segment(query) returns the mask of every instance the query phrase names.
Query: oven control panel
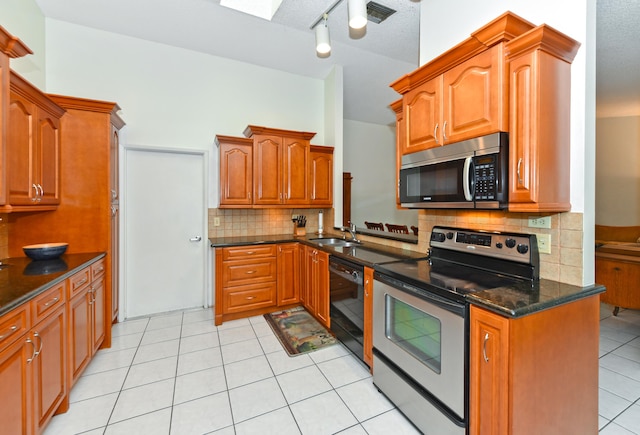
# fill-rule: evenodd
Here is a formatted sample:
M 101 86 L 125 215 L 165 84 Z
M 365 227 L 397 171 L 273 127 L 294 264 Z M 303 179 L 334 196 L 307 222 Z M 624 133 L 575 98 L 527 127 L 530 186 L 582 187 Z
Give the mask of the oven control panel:
M 444 249 L 509 260 L 528 264 L 532 263 L 533 256 L 537 257 L 538 253 L 537 246 L 537 240 L 535 234 L 483 231 L 465 229 L 449 227 L 443 227 L 435 226 L 432 231 L 429 245 L 433 248 Z

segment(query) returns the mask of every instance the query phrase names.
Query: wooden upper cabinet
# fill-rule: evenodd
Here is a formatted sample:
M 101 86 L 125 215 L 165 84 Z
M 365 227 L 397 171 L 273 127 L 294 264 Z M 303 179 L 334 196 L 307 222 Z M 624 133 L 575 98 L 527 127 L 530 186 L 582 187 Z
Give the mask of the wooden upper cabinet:
M 404 133 L 405 140 L 399 143 L 402 155 L 420 151 L 441 145 L 440 134 L 437 129 L 442 127 L 442 76 L 439 76 L 408 92 L 404 97 L 403 111 L 406 115 L 405 116 L 406 121 L 404 127 L 406 130 Z
M 397 208 L 401 208 L 400 195 L 399 189 L 400 183 L 400 177 L 399 179 L 402 156 L 404 153 L 403 147 L 406 142 L 405 138 L 406 136 L 404 113 L 403 112 L 403 100 L 399 99 L 391 104 L 390 107 L 396 114 L 396 173 L 395 171 L 396 178 L 395 182 L 396 202 Z
M 500 131 L 504 131 L 507 127 L 507 89 L 505 85 L 505 66 L 503 50 L 503 44 L 499 44 L 448 71 L 443 76 L 443 114 L 441 130 L 441 144 L 446 144 Z
M 8 127 L 6 131 L 6 198 L 5 211 L 38 210 L 53 210 L 60 202 L 60 119 L 65 111 L 20 76 L 12 72 L 11 77 L 8 116 Z
M 505 65 L 503 54 L 503 45 L 499 44 L 479 54 L 404 94 L 403 105 L 406 138 L 401 144 L 401 151 L 403 155 L 499 131 L 505 131 L 507 116 L 506 110 Z
M 541 25 L 506 45 L 510 82 L 510 102 L 509 151 L 510 167 L 509 190 L 509 210 L 530 212 L 541 211 L 570 211 L 570 74 L 571 64 L 580 44 L 567 36 L 546 25 Z
M 311 206 L 331 206 L 333 203 L 333 147 L 315 146 L 312 145 L 310 149 L 309 184 L 310 190 L 309 199 Z
M 403 96 L 402 101 L 403 137 L 399 144 L 400 154 L 403 155 L 500 131 L 506 131 L 508 120 L 508 86 L 504 53 L 505 43 L 534 27 L 531 23 L 513 14 L 507 12 L 474 33 L 471 37 L 414 71 L 395 81 L 391 86 Z
M 220 174 L 220 205 L 228 207 L 248 207 L 252 206 L 253 178 L 253 142 L 251 139 L 217 135 L 216 140 L 219 150 Z
M 253 174 L 254 180 L 254 205 L 272 205 L 309 206 L 309 174 L 308 176 L 310 140 L 316 133 L 301 132 L 282 130 L 249 125 L 244 132 L 244 136 L 253 138 L 254 150 Z

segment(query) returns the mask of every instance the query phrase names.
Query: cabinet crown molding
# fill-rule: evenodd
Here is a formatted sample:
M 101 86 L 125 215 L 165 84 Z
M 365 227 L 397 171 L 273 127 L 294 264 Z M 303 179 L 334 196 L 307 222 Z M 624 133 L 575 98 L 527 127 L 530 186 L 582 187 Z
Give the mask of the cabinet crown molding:
M 12 35 L 1 26 L 0 27 L 0 51 L 2 52 L 11 58 L 17 58 L 22 57 L 28 54 L 33 54 L 29 47 L 23 43 L 20 39 Z
M 489 49 L 497 44 L 509 41 L 519 36 L 535 27 L 532 23 L 508 11 L 471 34 L 471 36 L 459 44 L 410 73 L 393 82 L 390 86 L 399 93 L 403 94 L 422 83 L 432 79 L 471 58 Z
M 550 26 L 543 24 L 536 27 L 507 43 L 505 53 L 509 59 L 529 51 L 540 50 L 565 61 L 565 62 L 572 63 L 576 55 L 581 44 L 577 41 L 562 33 Z
M 53 94 L 47 94 L 49 98 L 62 108 L 67 110 L 72 109 L 99 113 L 110 114 L 114 125 L 119 129 L 120 129 L 126 124 L 118 114 L 121 108 L 118 104 L 114 102 L 95 100 L 83 98 Z
M 286 136 L 292 138 L 296 138 L 305 140 L 309 140 L 313 138 L 316 134 L 315 132 L 310 132 L 296 131 L 272 128 L 262 126 L 248 125 L 245 129 L 243 133 L 245 137 L 249 138 L 255 135 L 263 135 Z

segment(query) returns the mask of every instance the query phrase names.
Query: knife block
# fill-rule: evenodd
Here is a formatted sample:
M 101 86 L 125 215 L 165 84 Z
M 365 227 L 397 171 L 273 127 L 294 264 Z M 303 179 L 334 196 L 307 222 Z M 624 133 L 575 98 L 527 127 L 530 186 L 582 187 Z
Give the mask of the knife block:
M 299 227 L 295 222 L 294 225 L 294 235 L 297 236 L 302 236 L 306 235 L 306 231 L 305 227 Z

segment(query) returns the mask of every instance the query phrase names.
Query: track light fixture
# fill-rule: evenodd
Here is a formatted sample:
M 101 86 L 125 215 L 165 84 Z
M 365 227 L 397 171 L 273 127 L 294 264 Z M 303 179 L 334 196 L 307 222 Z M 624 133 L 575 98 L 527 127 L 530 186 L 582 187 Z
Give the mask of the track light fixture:
M 327 55 L 331 50 L 329 30 L 327 22 L 328 17 L 328 13 L 325 13 L 322 20 L 315 26 L 316 46 L 316 52 L 320 55 Z
M 355 30 L 359 30 L 365 27 L 367 23 L 367 8 L 365 0 L 348 0 L 348 5 L 349 27 Z

